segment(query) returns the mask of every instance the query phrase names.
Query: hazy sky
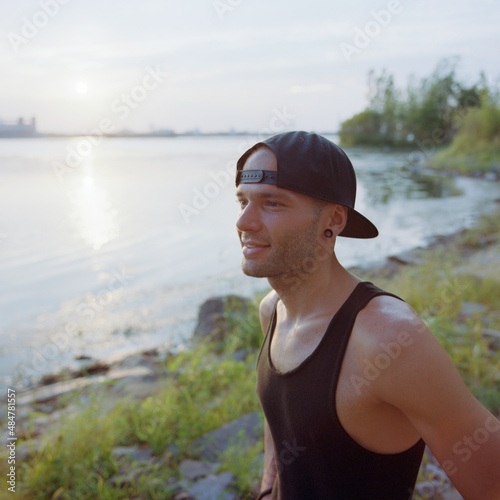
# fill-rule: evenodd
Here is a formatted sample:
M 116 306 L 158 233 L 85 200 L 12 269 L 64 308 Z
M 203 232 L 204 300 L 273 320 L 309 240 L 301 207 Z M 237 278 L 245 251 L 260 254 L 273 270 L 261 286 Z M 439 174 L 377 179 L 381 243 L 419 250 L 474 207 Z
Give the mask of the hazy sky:
M 379 72 L 384 68 L 396 76 L 396 83 L 404 87 L 410 74 L 427 77 L 443 57 L 460 56 L 459 76 L 465 81 L 475 82 L 483 69 L 492 84 L 499 80 L 500 4 L 497 0 L 352 0 L 344 2 L 320 0 L 25 0 L 1 0 L 0 9 L 0 120 L 37 116 L 39 130 L 46 132 L 81 132 L 95 128 L 129 129 L 146 132 L 154 128 L 170 128 L 181 131 L 198 128 L 205 132 L 232 128 L 256 131 L 278 127 L 278 119 L 288 127 L 320 131 L 335 131 L 341 121 L 362 110 L 367 105 L 367 73 L 372 68 Z

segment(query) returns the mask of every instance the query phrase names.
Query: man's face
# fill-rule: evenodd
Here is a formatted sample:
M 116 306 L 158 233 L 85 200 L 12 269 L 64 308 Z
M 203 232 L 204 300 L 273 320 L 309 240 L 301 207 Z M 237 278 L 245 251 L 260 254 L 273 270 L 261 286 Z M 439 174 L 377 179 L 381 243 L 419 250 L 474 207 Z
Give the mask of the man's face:
M 309 259 L 313 258 L 318 248 L 320 233 L 319 225 L 318 203 L 313 198 L 269 184 L 239 184 L 236 194 L 241 210 L 236 224 L 243 251 L 242 271 L 249 276 L 274 278 L 290 276 L 302 269 Z M 260 170 L 277 171 L 276 157 L 268 148 L 262 147 L 252 154 L 245 163 L 243 170 Z

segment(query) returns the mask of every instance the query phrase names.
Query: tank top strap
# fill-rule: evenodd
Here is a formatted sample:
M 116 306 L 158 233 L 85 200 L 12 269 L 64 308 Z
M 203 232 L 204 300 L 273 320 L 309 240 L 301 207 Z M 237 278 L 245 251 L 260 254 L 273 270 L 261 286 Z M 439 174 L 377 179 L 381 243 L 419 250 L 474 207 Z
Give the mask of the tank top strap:
M 383 295 L 391 296 L 400 300 L 403 300 L 396 295 L 385 291 L 379 288 L 369 281 L 364 281 L 359 283 L 332 319 L 325 333 L 323 352 L 330 360 L 334 361 L 334 369 L 332 375 L 336 385 L 349 339 L 358 314 L 373 298 Z
M 379 288 L 369 281 L 364 281 L 359 283 L 334 316 L 331 321 L 330 325 L 336 324 L 340 324 L 344 325 L 349 324 L 353 324 L 359 312 L 374 298 L 381 295 L 387 295 L 402 300 L 402 299 L 395 295 Z
M 257 360 L 257 365 L 263 352 L 267 352 L 269 343 L 272 336 L 272 333 L 274 329 L 276 324 L 277 314 L 277 306 L 280 298 L 278 297 L 274 305 L 270 319 L 263 342 L 262 342 L 260 351 Z

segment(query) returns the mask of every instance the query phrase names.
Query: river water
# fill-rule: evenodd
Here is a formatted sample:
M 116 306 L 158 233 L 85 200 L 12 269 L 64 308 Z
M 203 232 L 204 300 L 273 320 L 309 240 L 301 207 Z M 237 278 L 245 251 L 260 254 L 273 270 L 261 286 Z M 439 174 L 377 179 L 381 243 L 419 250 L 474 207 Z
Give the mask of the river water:
M 79 366 L 78 355 L 111 361 L 149 347 L 178 348 L 187 342 L 195 325 L 198 306 L 209 296 L 231 293 L 248 295 L 267 288 L 267 281 L 244 277 L 240 271 L 241 253 L 234 226 L 238 210 L 234 195 L 233 173 L 236 160 L 256 137 L 107 138 L 94 145 L 80 138 L 0 139 L 0 385 L 16 384 L 20 388 L 44 374 Z M 425 244 L 432 235 L 450 233 L 472 224 L 479 213 L 492 209 L 494 199 L 500 198 L 500 184 L 479 179 L 438 177 L 412 173 L 406 168 L 412 153 L 346 148 L 359 178 L 356 208 L 373 221 L 381 233 L 375 240 L 338 239 L 337 256 L 345 266 L 378 262 L 390 255 Z

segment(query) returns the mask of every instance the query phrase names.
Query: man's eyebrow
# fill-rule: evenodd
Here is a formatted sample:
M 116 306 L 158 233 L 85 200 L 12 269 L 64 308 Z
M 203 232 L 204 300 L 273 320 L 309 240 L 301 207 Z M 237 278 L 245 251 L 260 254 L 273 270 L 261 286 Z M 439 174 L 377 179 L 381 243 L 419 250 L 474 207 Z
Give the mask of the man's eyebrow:
M 285 192 L 271 191 L 258 191 L 260 192 L 256 192 L 252 193 L 252 197 L 259 198 L 264 198 L 285 199 L 291 199 L 292 195 L 289 194 Z M 244 197 L 245 195 L 242 191 L 238 189 L 236 193 L 236 197 L 239 198 Z

